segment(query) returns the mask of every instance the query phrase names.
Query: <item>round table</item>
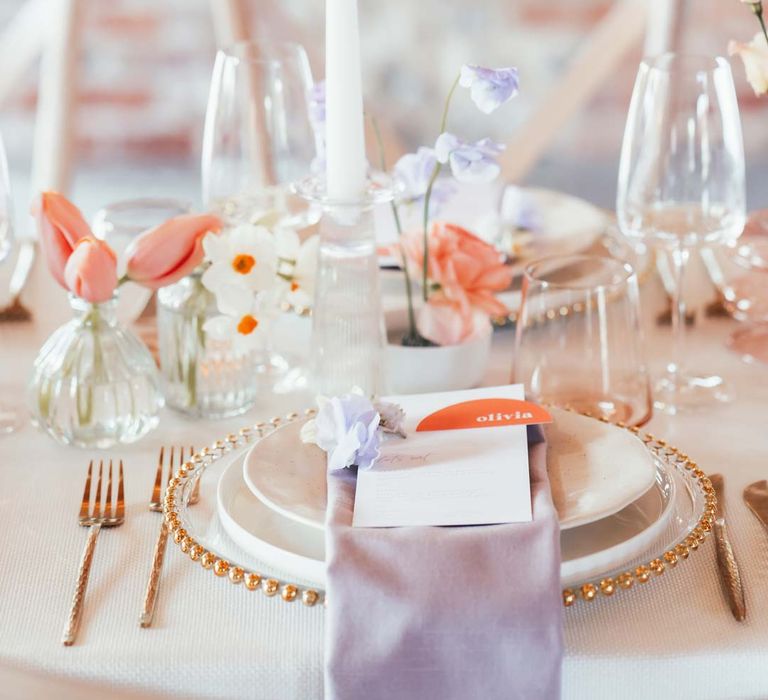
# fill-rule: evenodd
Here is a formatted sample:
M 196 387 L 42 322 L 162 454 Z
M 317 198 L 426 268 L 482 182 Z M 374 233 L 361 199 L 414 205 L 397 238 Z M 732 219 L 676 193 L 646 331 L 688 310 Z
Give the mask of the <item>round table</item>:
M 86 532 L 75 521 L 88 460 L 99 453 L 60 446 L 28 424 L 16 434 L 0 438 L 0 521 L 4 564 L 0 570 L 0 697 L 103 697 L 107 687 L 117 697 L 195 697 L 322 698 L 323 679 L 323 609 L 286 603 L 219 582 L 170 545 L 154 627 L 141 630 L 137 621 L 160 516 L 147 510 L 160 445 L 210 442 L 243 425 L 295 409 L 295 398 L 264 395 L 248 415 L 223 422 L 191 422 L 165 410 L 159 429 L 135 445 L 108 451 L 126 462 L 126 525 L 103 534 L 98 542 L 81 630 L 75 647 L 62 647 L 60 637 Z M 734 549 L 741 565 L 748 611 L 745 623 L 735 622 L 721 593 L 711 537 L 697 554 L 671 572 L 643 587 L 565 610 L 564 698 L 702 698 L 768 698 L 768 536 L 740 499 L 745 485 L 768 476 L 768 367 L 746 365 L 722 345 L 735 323 L 727 319 L 707 319 L 701 314 L 688 339 L 690 362 L 728 377 L 736 392 L 736 401 L 675 418 L 655 415 L 648 429 L 687 452 L 705 470 L 726 475 L 728 517 Z M 29 292 L 36 319 L 32 324 L 0 326 L 0 387 L 4 399 L 20 398 L 37 348 L 54 327 L 67 318 L 67 301 L 42 270 L 36 269 Z M 652 368 L 659 369 L 669 349 L 669 328 L 656 328 L 653 319 L 664 301 L 655 281 L 643 287 L 647 352 Z M 496 331 L 487 384 L 508 382 L 514 335 L 510 330 Z

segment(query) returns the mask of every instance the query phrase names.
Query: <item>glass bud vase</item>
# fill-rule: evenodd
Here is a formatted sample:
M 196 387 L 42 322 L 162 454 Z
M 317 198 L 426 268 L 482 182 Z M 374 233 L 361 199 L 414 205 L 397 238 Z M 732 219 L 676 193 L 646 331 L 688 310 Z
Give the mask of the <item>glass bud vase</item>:
M 54 332 L 42 347 L 34 363 L 28 395 L 33 421 L 60 442 L 87 448 L 108 448 L 120 443 L 134 442 L 157 426 L 163 402 L 156 365 L 146 346 L 130 331 L 119 324 L 116 317 L 117 295 L 107 302 L 92 304 L 70 294 L 74 318 Z
M 236 353 L 229 342 L 219 341 L 208 336 L 203 329 L 206 320 L 218 314 L 214 296 L 201 283 L 201 273 L 195 272 L 176 283 L 158 291 L 158 339 L 162 384 L 167 406 L 192 417 L 223 418 L 244 413 L 256 403 L 258 388 L 258 373 L 261 357 L 260 352 Z

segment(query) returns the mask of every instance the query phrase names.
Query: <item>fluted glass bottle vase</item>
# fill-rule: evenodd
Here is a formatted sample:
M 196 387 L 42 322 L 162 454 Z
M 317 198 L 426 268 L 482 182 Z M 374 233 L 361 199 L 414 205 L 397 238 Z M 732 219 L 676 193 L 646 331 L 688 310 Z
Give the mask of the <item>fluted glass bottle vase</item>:
M 260 352 L 256 350 L 244 353 L 237 353 L 230 343 L 216 340 L 208 336 L 203 329 L 206 320 L 218 312 L 213 294 L 202 285 L 200 272 L 195 272 L 176 283 L 158 291 L 158 340 L 163 390 L 167 406 L 191 417 L 222 418 L 241 414 L 253 406 L 258 394 L 258 371 L 261 361 Z
M 368 396 L 382 392 L 385 332 L 381 303 L 373 214 L 369 206 L 335 205 L 326 206 L 320 226 L 320 242 L 312 328 L 312 349 L 310 385 L 319 393 L 332 396 L 347 392 L 353 387 L 360 387 Z
M 73 319 L 53 333 L 41 349 L 35 361 L 29 387 L 29 402 L 33 421 L 60 442 L 88 448 L 109 448 L 116 444 L 135 442 L 158 424 L 158 413 L 163 404 L 156 365 L 146 346 L 130 331 L 119 324 L 116 317 L 117 297 L 101 304 L 92 304 L 72 295 L 70 300 L 74 315 Z

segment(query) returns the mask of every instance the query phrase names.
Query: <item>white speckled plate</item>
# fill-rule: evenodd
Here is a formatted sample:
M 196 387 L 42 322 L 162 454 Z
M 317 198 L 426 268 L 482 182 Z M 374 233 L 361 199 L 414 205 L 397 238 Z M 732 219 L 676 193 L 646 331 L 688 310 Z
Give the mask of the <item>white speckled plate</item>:
M 548 444 L 548 464 L 553 496 L 563 530 L 583 525 L 616 513 L 648 491 L 654 484 L 656 473 L 653 460 L 641 441 L 626 430 L 559 409 L 552 409 L 554 423 L 546 428 Z M 246 457 L 243 468 L 245 482 L 257 498 L 272 510 L 299 523 L 319 530 L 323 529 L 326 504 L 325 456 L 316 446 L 302 444 L 298 436 L 302 422 L 295 422 L 282 427 L 255 445 Z

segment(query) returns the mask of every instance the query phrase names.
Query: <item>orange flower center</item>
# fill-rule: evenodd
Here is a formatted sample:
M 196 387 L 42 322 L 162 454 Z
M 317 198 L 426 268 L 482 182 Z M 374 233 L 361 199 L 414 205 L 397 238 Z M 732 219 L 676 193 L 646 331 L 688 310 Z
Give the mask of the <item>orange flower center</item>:
M 257 262 L 253 256 L 246 254 L 239 254 L 232 260 L 232 268 L 238 273 L 243 275 L 248 274 Z
M 241 334 L 248 335 L 254 331 L 259 324 L 258 320 L 251 315 L 247 314 L 242 317 L 239 322 L 237 327 L 237 331 Z
M 300 287 L 299 283 L 294 280 L 294 281 L 291 282 L 291 284 L 290 288 L 291 292 L 296 292 Z

